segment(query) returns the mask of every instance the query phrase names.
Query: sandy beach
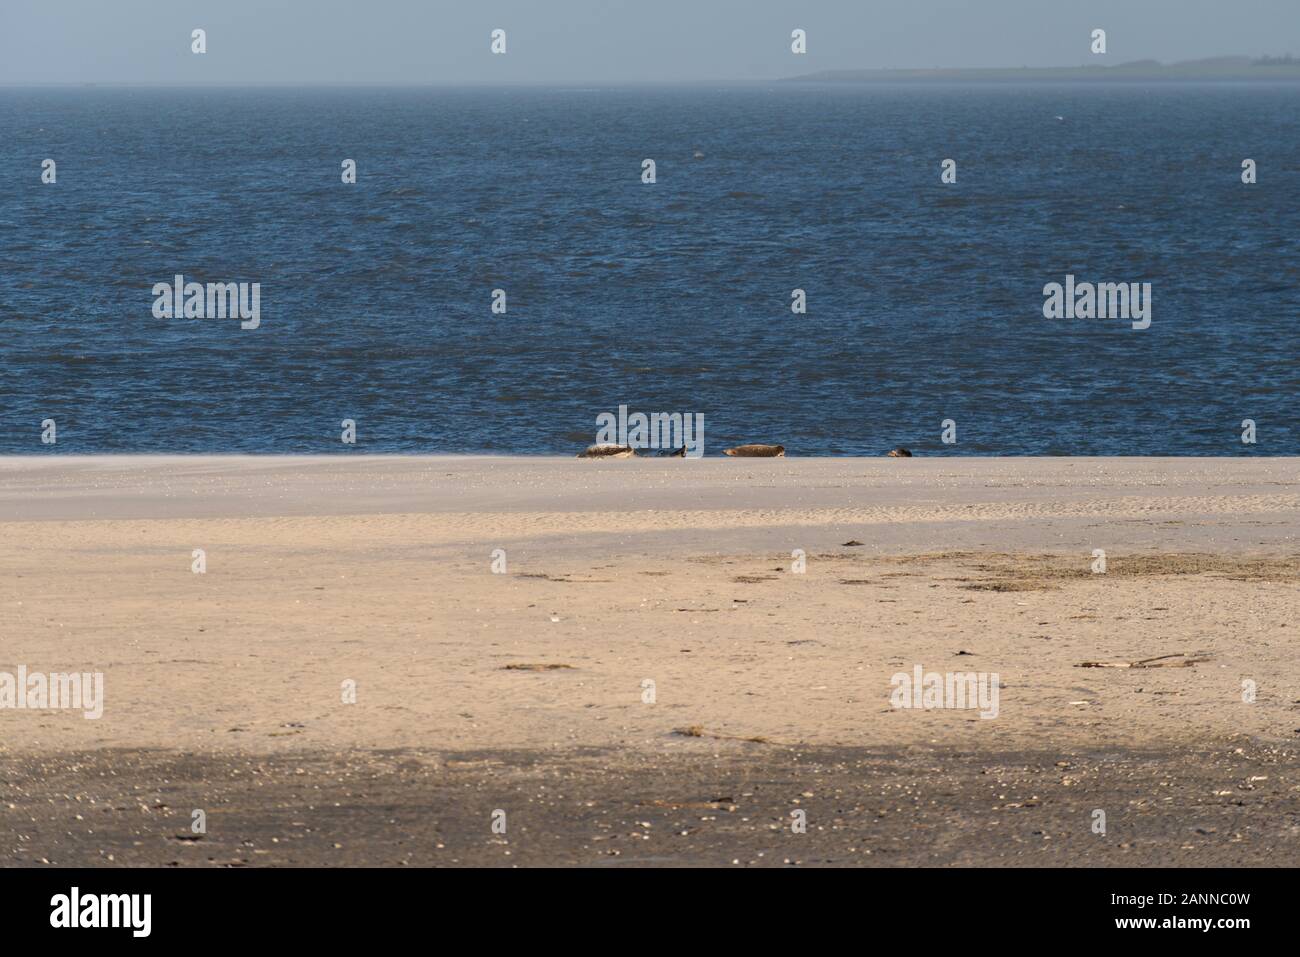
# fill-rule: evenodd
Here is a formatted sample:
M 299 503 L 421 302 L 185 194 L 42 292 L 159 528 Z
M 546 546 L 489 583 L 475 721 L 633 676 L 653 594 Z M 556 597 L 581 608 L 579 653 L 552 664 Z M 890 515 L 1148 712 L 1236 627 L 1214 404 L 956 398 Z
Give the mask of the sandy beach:
M 512 864 L 1290 864 L 1300 861 L 1300 662 L 1297 657 L 1300 567 L 1300 459 L 634 459 L 435 457 L 40 457 L 0 458 L 0 672 L 103 672 L 103 717 L 89 721 L 77 710 L 0 709 L 0 859 L 9 865 Z M 996 717 L 968 708 L 895 707 L 892 677 L 916 669 L 998 675 Z M 206 811 L 207 833 L 191 832 L 192 810 Z M 806 812 L 807 833 L 791 831 L 794 810 Z

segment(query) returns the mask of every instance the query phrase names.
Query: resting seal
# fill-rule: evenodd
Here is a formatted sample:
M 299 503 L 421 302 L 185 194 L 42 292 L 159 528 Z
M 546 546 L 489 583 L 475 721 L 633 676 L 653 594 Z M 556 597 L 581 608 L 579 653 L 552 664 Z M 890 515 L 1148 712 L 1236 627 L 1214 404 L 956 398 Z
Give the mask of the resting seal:
M 622 446 L 614 444 L 593 444 L 578 454 L 578 458 L 627 458 L 636 456 L 636 450 L 629 446 Z
M 723 450 L 725 455 L 743 457 L 785 457 L 785 447 L 781 445 L 763 444 L 747 444 Z
M 888 457 L 913 457 L 913 454 L 905 448 L 901 447 L 893 449 L 887 453 Z

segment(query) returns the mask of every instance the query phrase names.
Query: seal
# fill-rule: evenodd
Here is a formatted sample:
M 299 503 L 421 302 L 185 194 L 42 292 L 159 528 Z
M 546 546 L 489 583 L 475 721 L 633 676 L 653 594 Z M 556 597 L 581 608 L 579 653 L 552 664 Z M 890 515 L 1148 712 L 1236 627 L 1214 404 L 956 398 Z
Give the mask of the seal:
M 887 453 L 888 457 L 913 457 L 913 454 L 905 448 L 901 447 L 897 447 Z
M 628 458 L 637 456 L 636 450 L 632 447 L 613 444 L 592 444 L 576 456 L 580 458 Z
M 740 457 L 785 457 L 785 447 L 781 445 L 765 444 L 747 444 L 723 450 L 725 455 Z

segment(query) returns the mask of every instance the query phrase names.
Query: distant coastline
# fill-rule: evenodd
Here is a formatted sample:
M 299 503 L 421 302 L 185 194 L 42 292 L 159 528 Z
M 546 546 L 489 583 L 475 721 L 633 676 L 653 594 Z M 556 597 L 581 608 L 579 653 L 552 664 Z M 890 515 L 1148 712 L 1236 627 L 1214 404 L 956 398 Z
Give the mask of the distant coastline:
M 1164 64 L 1154 60 L 1141 60 L 1112 65 L 1092 65 L 1072 67 L 887 69 L 831 70 L 785 78 L 782 82 L 879 82 L 925 80 L 948 81 L 1035 81 L 1046 80 L 1108 82 L 1121 81 L 1198 81 L 1217 80 L 1240 81 L 1300 81 L 1300 59 L 1288 56 L 1252 58 L 1243 56 L 1232 56 L 1193 60 Z

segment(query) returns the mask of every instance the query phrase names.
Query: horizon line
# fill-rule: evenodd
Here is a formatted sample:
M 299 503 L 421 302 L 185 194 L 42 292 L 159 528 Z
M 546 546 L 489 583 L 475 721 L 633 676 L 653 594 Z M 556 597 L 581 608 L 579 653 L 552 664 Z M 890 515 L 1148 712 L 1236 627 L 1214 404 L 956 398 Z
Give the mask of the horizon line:
M 578 79 L 524 80 L 403 80 L 395 79 L 340 81 L 332 79 L 192 80 L 41 80 L 0 82 L 0 89 L 67 88 L 308 88 L 517 88 L 595 87 L 604 88 L 659 86 L 726 86 L 824 82 L 842 84 L 847 76 L 856 74 L 879 80 L 895 75 L 904 82 L 928 79 L 995 79 L 987 74 L 1004 74 L 1085 71 L 1102 80 L 1109 73 L 1117 80 L 1156 79 L 1152 76 L 1129 76 L 1111 71 L 1158 72 L 1202 65 L 1235 62 L 1265 69 L 1280 67 L 1300 68 L 1300 60 L 1289 53 L 1255 57 L 1243 54 L 1227 54 L 1166 62 L 1150 58 L 1140 58 L 1112 64 L 1086 63 L 1046 66 L 976 66 L 946 67 L 936 66 L 834 67 L 803 74 L 760 77 L 699 78 L 675 80 L 653 79 L 608 80 Z M 1234 74 L 1193 76 L 1175 74 L 1162 79 L 1179 82 L 1253 79 Z M 1258 79 L 1279 79 L 1275 76 L 1262 76 Z

